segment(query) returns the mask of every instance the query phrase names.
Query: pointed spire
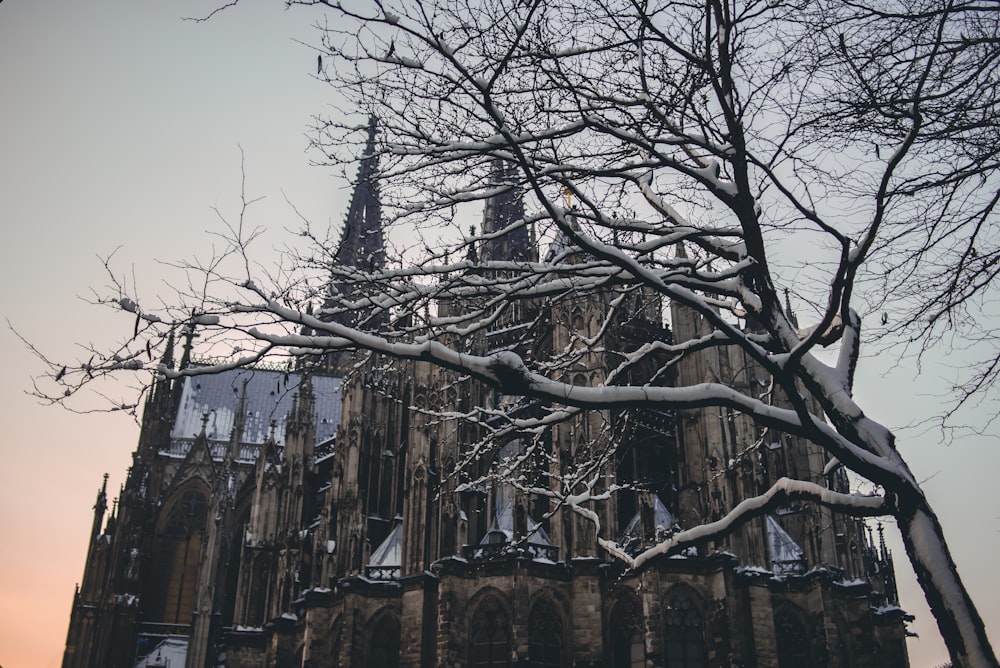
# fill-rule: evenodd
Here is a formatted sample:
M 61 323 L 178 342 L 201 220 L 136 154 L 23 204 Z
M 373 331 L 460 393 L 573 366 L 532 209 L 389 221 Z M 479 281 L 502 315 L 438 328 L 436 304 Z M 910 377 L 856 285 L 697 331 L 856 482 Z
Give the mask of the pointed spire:
M 104 515 L 107 509 L 107 487 L 108 475 L 106 472 L 103 477 L 103 483 L 101 488 L 99 489 L 94 507 L 94 516 L 91 535 L 91 546 L 101 533 Z
M 102 513 L 106 506 L 107 495 L 106 497 L 108 479 L 110 474 L 106 473 L 103 476 L 103 483 L 98 493 L 95 505 L 96 510 L 98 506 L 102 506 Z
M 161 358 L 161 364 L 168 369 L 172 369 L 174 365 L 175 337 L 175 331 L 173 327 L 170 328 L 164 352 Z
M 799 325 L 796 314 L 794 312 L 790 303 L 790 297 L 788 288 L 784 288 L 785 306 L 785 314 L 792 326 L 798 329 Z
M 181 361 L 179 367 L 182 370 L 187 368 L 190 364 L 193 346 L 193 340 L 197 335 L 195 332 L 194 315 L 192 312 L 192 319 L 184 328 L 184 337 L 185 339 Z
M 470 225 L 469 230 L 469 243 L 466 258 L 471 264 L 477 264 L 479 260 L 477 249 L 476 234 L 476 230 L 475 225 Z
M 236 412 L 234 418 L 234 422 L 231 434 L 231 440 L 237 444 L 242 441 L 245 428 L 247 386 L 250 378 L 244 378 Z
M 368 271 L 381 269 L 385 262 L 385 253 L 379 197 L 377 185 L 378 159 L 375 142 L 377 131 L 377 120 L 373 115 L 369 122 L 367 143 L 361 159 L 361 163 L 350 206 L 334 262 L 339 266 L 352 267 Z
M 300 334 L 303 336 L 311 336 L 313 333 L 312 329 L 306 325 L 302 325 L 300 328 Z M 314 316 L 314 310 L 313 305 L 311 301 L 307 302 L 307 303 L 305 312 L 307 316 Z
M 332 278 L 328 287 L 329 295 L 320 312 L 322 320 L 355 327 L 363 319 L 367 327 L 378 328 L 388 322 L 388 313 L 384 310 L 370 308 L 354 310 L 339 310 L 345 301 L 362 300 L 375 292 L 358 280 L 358 274 L 381 272 L 385 265 L 386 255 L 377 182 L 378 170 L 378 154 L 376 149 L 377 119 L 371 116 L 366 147 L 362 155 L 357 180 L 339 244 L 331 265 Z M 331 352 L 320 361 L 321 365 L 334 370 L 343 368 L 342 355 Z M 356 269 L 345 277 L 344 270 Z

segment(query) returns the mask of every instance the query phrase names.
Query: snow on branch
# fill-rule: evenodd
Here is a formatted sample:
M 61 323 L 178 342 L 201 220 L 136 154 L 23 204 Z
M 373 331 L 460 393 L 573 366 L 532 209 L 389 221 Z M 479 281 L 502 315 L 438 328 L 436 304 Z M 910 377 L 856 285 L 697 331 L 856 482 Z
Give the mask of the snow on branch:
M 669 538 L 633 556 L 629 554 L 615 542 L 607 539 L 600 539 L 601 546 L 614 557 L 622 561 L 631 569 L 639 569 L 657 556 L 677 554 L 690 547 L 702 546 L 711 541 L 721 539 L 743 524 L 793 500 L 807 500 L 858 517 L 886 515 L 891 513 L 892 508 L 884 497 L 839 493 L 813 483 L 781 477 L 765 494 L 743 500 L 721 519 L 677 532 Z M 593 522 L 600 536 L 600 520 L 595 512 L 579 504 L 592 500 L 586 496 L 566 498 L 566 502 L 575 512 Z

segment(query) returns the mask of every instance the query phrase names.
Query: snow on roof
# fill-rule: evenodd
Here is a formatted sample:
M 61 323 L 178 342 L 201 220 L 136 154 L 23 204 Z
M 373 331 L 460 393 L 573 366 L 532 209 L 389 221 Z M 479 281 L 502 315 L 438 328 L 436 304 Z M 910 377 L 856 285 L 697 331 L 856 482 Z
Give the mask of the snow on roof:
M 773 515 L 767 515 L 767 529 L 771 560 L 774 563 L 792 562 L 800 560 L 805 556 L 803 551 L 782 527 L 779 521 Z
M 269 437 L 271 420 L 276 421 L 275 438 L 278 443 L 284 443 L 287 415 L 291 412 L 293 396 L 299 393 L 300 374 L 251 368 L 230 370 L 219 373 L 185 377 L 179 410 L 170 437 L 177 439 L 192 438 L 201 432 L 203 414 L 209 414 L 205 435 L 211 440 L 228 440 L 232 431 L 244 381 L 246 381 L 246 415 L 242 442 L 261 444 Z M 341 378 L 326 376 L 311 376 L 317 443 L 324 441 L 335 435 L 341 414 Z
M 512 494 L 502 505 L 498 503 L 496 514 L 496 522 L 481 540 L 479 544 L 489 544 L 493 542 L 492 535 L 496 532 L 502 533 L 507 541 L 513 540 L 514 528 L 513 509 L 514 501 Z M 551 545 L 550 537 L 540 523 L 528 517 L 528 524 L 529 532 L 528 541 L 536 544 Z M 507 493 L 513 491 L 508 489 Z
M 369 566 L 378 567 L 399 567 L 401 562 L 402 524 L 400 521 L 390 532 L 386 539 L 373 551 L 369 560 Z
M 188 637 L 181 637 L 171 636 L 165 638 L 144 657 L 135 664 L 135 668 L 181 668 L 185 666 L 188 647 Z
M 663 527 L 665 530 L 671 528 L 674 523 L 672 516 L 663 503 L 657 494 L 653 494 L 654 510 L 654 527 Z M 623 543 L 625 537 L 638 536 L 640 532 L 641 511 L 638 511 L 631 519 L 622 534 Z

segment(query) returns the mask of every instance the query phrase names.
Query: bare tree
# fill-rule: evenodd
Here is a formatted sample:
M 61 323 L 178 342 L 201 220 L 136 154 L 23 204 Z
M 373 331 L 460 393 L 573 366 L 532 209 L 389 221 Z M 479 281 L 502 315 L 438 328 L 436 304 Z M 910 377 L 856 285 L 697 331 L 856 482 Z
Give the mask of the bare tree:
M 942 344 L 957 347 L 978 346 L 979 353 L 955 387 L 955 401 L 947 405 L 943 423 L 967 400 L 985 401 L 998 378 L 998 336 L 988 317 L 996 300 L 995 279 L 1000 268 L 1000 243 L 995 224 L 1000 185 L 996 179 L 1000 130 L 997 123 L 1000 46 L 1000 12 L 993 3 L 922 2 L 914 4 L 858 3 L 831 4 L 826 17 L 830 35 L 836 37 L 841 60 L 819 117 L 820 137 L 863 148 L 868 141 L 877 160 L 895 160 L 898 164 L 884 185 L 882 229 L 870 249 L 866 275 L 860 276 L 871 311 L 881 320 L 876 331 L 893 344 L 903 337 L 919 355 Z M 900 153 L 895 150 L 907 135 L 912 135 L 912 148 Z
M 594 520 L 600 545 L 632 567 L 719 535 L 791 495 L 861 516 L 885 514 L 896 518 L 909 556 L 956 666 L 997 666 L 981 619 L 953 564 L 939 522 L 886 427 L 868 418 L 851 394 L 862 334 L 861 303 L 890 314 L 889 324 L 926 341 L 991 291 L 997 265 L 995 214 L 997 12 L 994 7 L 929 1 L 905 12 L 851 2 L 581 1 L 398 2 L 360 10 L 334 2 L 301 2 L 326 7 L 338 17 L 323 28 L 324 74 L 361 114 L 355 124 L 331 119 L 317 125 L 317 147 L 334 163 L 349 164 L 369 141 L 367 116 L 378 118 L 379 185 L 390 237 L 400 246 L 387 261 L 345 266 L 322 239 L 275 272 L 250 264 L 243 221 L 227 227 L 226 244 L 211 260 L 183 267 L 194 277 L 171 306 L 150 307 L 118 282 L 106 302 L 135 315 L 134 329 L 117 350 L 69 367 L 51 365 L 59 392 L 39 391 L 62 402 L 103 374 L 156 367 L 152 352 L 179 323 L 198 323 L 204 349 L 226 357 L 223 363 L 161 373 L 209 373 L 282 355 L 301 359 L 358 348 L 397 358 L 431 362 L 512 395 L 544 400 L 553 410 L 526 421 L 507 412 L 507 429 L 541 429 L 587 409 L 722 407 L 743 413 L 761 427 L 804 437 L 827 452 L 830 470 L 842 464 L 875 487 L 875 495 L 839 493 L 811 481 L 782 479 L 763 494 L 743 500 L 718 522 L 685 529 L 636 554 L 601 534 L 595 504 L 612 492 L 594 485 L 600 452 L 564 480 L 532 488 Z M 651 297 L 693 310 L 708 326 L 704 334 L 690 341 L 652 340 L 632 350 L 614 350 L 616 363 L 600 384 L 576 383 L 569 372 L 585 355 L 606 354 L 603 335 L 630 301 Z M 491 352 L 474 342 L 538 304 L 553 305 L 601 295 L 605 317 L 554 357 L 519 354 L 517 345 Z M 762 395 L 711 382 L 663 382 L 687 355 L 734 346 L 771 378 L 771 390 Z M 496 230 L 467 234 L 460 215 L 466 206 L 515 190 L 525 194 L 527 213 Z M 511 239 L 533 236 L 550 249 L 544 256 L 505 255 Z M 813 309 L 810 327 L 799 327 L 781 294 L 788 289 Z M 973 389 L 995 382 L 996 364 L 981 374 Z M 833 345 L 837 353 L 824 358 L 816 347 Z M 653 369 L 637 381 L 630 369 Z M 809 246 L 806 262 L 792 261 Z

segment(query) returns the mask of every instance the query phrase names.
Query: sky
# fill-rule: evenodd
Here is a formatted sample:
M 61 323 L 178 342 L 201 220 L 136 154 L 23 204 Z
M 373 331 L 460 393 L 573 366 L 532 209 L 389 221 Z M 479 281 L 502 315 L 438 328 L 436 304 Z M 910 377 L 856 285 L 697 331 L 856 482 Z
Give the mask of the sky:
M 125 414 L 78 414 L 42 405 L 27 393 L 42 367 L 13 330 L 55 359 L 83 356 L 81 345 L 114 341 L 131 325 L 131 319 L 88 303 L 93 291 L 108 284 L 101 258 L 114 253 L 116 272 L 135 281 L 141 295 L 164 290 L 165 262 L 209 251 L 221 216 L 233 221 L 239 210 L 242 160 L 248 196 L 264 198 L 250 210 L 251 223 L 266 226 L 263 248 L 280 248 L 300 223 L 288 202 L 316 225 L 339 224 L 347 211 L 348 182 L 330 168 L 310 166 L 307 131 L 312 116 L 329 111 L 335 92 L 313 77 L 318 34 L 312 25 L 325 17 L 313 8 L 284 9 L 281 0 L 246 0 L 203 24 L 182 19 L 206 14 L 218 4 L 213 0 L 0 1 L 0 309 L 0 340 L 7 362 L 0 388 L 0 417 L 5 425 L 0 452 L 0 664 L 6 668 L 59 666 L 74 588 L 82 574 L 95 497 L 106 472 L 112 497 L 123 481 L 139 429 Z M 1000 645 L 1000 593 L 992 575 L 1000 544 L 1000 450 L 995 432 L 944 444 L 936 431 L 900 430 L 898 443 L 943 521 L 955 559 L 984 616 L 995 645 Z M 939 363 L 927 364 L 918 377 L 914 364 L 883 354 L 861 361 L 858 396 L 871 416 L 897 429 L 938 410 L 952 359 L 942 351 Z M 886 531 L 895 554 L 903 607 L 917 616 L 909 648 L 913 667 L 930 668 L 948 660 L 892 526 Z

